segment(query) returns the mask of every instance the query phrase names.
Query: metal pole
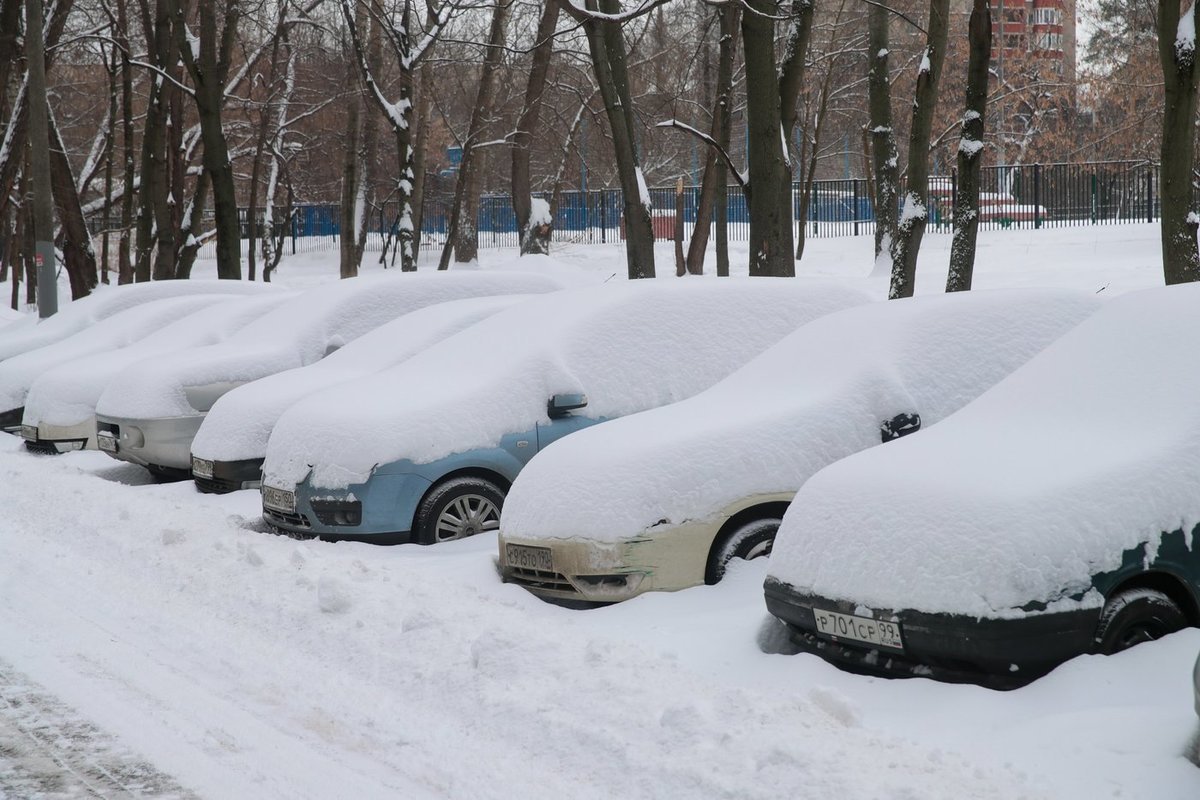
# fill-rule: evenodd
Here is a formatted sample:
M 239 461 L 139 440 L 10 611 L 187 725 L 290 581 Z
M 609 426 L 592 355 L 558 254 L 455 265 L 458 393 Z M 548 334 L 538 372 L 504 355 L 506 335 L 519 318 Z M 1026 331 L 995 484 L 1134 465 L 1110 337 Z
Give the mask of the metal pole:
M 28 67 L 28 89 L 31 178 L 35 247 L 34 256 L 37 269 L 37 298 L 39 318 L 47 318 L 57 312 L 57 287 L 53 238 L 54 216 L 50 174 L 48 110 L 46 93 L 45 52 L 43 33 L 43 0 L 26 0 L 26 55 Z

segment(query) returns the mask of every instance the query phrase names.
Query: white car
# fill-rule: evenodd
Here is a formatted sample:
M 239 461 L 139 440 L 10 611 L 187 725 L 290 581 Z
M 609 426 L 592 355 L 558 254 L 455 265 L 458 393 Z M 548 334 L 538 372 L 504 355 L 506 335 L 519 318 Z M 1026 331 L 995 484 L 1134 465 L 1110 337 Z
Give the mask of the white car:
M 404 314 L 437 303 L 469 297 L 552 291 L 561 285 L 549 277 L 515 272 L 393 273 L 348 279 L 310 289 L 218 344 L 145 360 L 116 375 L 97 403 L 97 446 L 115 458 L 144 466 L 159 478 L 184 479 L 191 477 L 191 443 L 209 409 L 220 397 L 237 386 L 289 369 L 314 363 L 364 334 Z
M 129 346 L 78 358 L 48 370 L 33 382 L 26 397 L 21 431 L 26 440 L 26 447 L 37 452 L 56 453 L 96 446 L 95 408 L 100 396 L 116 374 L 125 368 L 148 358 L 199 346 L 218 343 L 294 296 L 293 292 L 277 291 L 264 296 L 225 297 L 222 302 L 187 315 Z M 86 332 L 72 338 L 90 337 L 92 333 Z
M 500 567 L 506 580 L 520 584 L 541 597 L 575 605 L 617 602 L 650 590 L 676 590 L 720 580 L 730 559 L 768 555 L 781 518 L 799 487 L 817 470 L 846 456 L 937 423 L 987 389 L 1093 312 L 1100 305 L 1093 295 L 1057 290 L 1007 290 L 930 296 L 852 308 L 809 323 L 706 392 L 679 403 L 618 420 L 555 445 L 534 459 L 513 485 L 500 527 Z
M 161 330 L 180 318 L 213 306 L 230 299 L 228 294 L 190 294 L 182 296 L 147 302 L 120 312 L 94 324 L 74 335 L 48 345 L 12 357 L 0 363 L 0 413 L 24 416 L 23 410 L 30 387 L 41 376 L 51 369 L 79 360 L 120 350 L 157 335 Z M 36 429 L 22 423 L 21 435 L 28 440 L 36 438 Z
M 842 286 L 800 279 L 739 279 L 625 282 L 537 298 L 502 311 L 393 368 L 309 397 L 284 412 L 271 436 L 263 469 L 263 513 L 268 523 L 288 531 L 332 539 L 434 543 L 495 530 L 506 489 L 533 455 L 556 439 L 605 420 L 683 399 L 716 382 L 800 325 L 822 315 L 868 301 L 865 293 Z
M 269 436 L 281 414 L 298 401 L 321 390 L 391 367 L 473 324 L 533 295 L 499 295 L 449 301 L 414 311 L 369 332 L 317 363 L 272 375 L 234 389 L 214 403 L 192 443 L 192 476 L 201 491 L 218 493 L 258 487 Z

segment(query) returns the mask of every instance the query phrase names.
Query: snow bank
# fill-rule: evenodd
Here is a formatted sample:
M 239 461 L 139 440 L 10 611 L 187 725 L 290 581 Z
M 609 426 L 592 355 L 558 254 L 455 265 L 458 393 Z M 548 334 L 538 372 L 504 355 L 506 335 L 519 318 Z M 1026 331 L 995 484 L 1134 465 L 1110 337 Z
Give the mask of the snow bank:
M 298 401 L 323 389 L 376 372 L 399 363 L 448 337 L 503 309 L 527 299 L 530 295 L 500 295 L 440 303 L 405 315 L 366 334 L 330 356 L 306 367 L 286 371 L 237 388 L 221 398 L 212 408 L 193 443 L 192 452 L 197 456 L 212 460 L 231 461 L 264 457 L 269 436 L 281 414 Z
M 24 424 L 75 425 L 94 415 L 97 401 L 114 376 L 123 369 L 145 359 L 194 347 L 218 343 L 294 296 L 294 293 L 280 291 L 261 297 L 228 298 L 219 303 L 187 315 L 143 340 L 124 348 L 77 359 L 47 371 L 34 381 L 25 400 Z
M 98 287 L 88 296 L 67 304 L 56 314 L 45 320 L 39 320 L 34 313 L 0 330 L 0 361 L 30 350 L 59 341 L 85 328 L 93 323 L 145 302 L 194 294 L 253 294 L 276 291 L 272 285 L 246 282 L 193 279 Z
M 1088 589 L 1091 575 L 1118 566 L 1123 551 L 1148 541 L 1153 554 L 1161 533 L 1200 523 L 1200 426 L 1194 399 L 1200 392 L 1200 321 L 1194 311 L 1200 300 L 1200 285 L 1189 284 L 1130 293 L 1114 300 L 1001 383 L 933 430 L 848 458 L 818 473 L 803 487 L 784 520 L 770 565 L 772 576 L 808 591 L 869 606 L 1002 617 L 1031 601 L 1050 602 Z
M 188 403 L 184 388 L 243 383 L 315 362 L 371 330 L 402 315 L 433 304 L 468 297 L 518 293 L 535 293 L 555 289 L 560 285 L 551 278 L 527 273 L 478 271 L 410 273 L 392 272 L 387 274 L 349 279 L 311 289 L 241 330 L 224 343 L 146 360 L 118 374 L 96 404 L 98 414 L 120 417 L 151 418 L 191 415 L 198 411 Z
M 547 421 L 546 403 L 555 393 L 586 393 L 590 405 L 575 413 L 594 418 L 615 417 L 680 400 L 710 386 L 804 322 L 868 300 L 865 294 L 853 289 L 810 280 L 754 278 L 675 282 L 638 281 L 567 292 L 533 300 L 494 316 L 394 368 L 316 395 L 292 407 L 279 420 L 268 447 L 263 480 L 274 485 L 293 485 L 304 479 L 313 464 L 312 483 L 333 489 L 365 480 L 375 465 L 406 458 L 423 464 L 456 452 L 496 445 L 506 433 L 527 431 Z
M 52 368 L 133 345 L 151 336 L 180 318 L 202 310 L 229 299 L 227 294 L 190 294 L 185 296 L 147 302 L 123 311 L 93 324 L 85 330 L 52 344 L 12 357 L 0 363 L 0 409 L 9 410 L 24 407 L 27 393 L 36 379 Z
M 709 517 L 733 502 L 760 493 L 794 492 L 817 470 L 852 453 L 880 444 L 880 424 L 903 412 L 918 412 L 925 427 L 940 421 L 991 386 L 1094 311 L 1100 304 L 1094 296 L 1060 290 L 998 290 L 934 296 L 861 306 L 830 315 L 805 325 L 716 386 L 690 399 L 585 430 L 551 446 L 532 461 L 515 482 L 505 504 L 502 529 L 506 535 L 533 538 L 577 537 L 606 542 L 636 536 L 663 520 L 671 524 Z

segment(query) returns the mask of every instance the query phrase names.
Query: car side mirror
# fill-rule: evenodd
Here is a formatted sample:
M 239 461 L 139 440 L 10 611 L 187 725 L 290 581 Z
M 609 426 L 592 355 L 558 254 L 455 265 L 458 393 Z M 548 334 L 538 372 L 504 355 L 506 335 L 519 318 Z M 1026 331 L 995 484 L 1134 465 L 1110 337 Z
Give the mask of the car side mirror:
M 548 416 L 552 419 L 560 418 L 565 416 L 571 411 L 588 406 L 588 399 L 586 395 L 581 393 L 563 393 L 553 395 L 549 400 L 547 406 Z
M 880 425 L 881 441 L 886 443 L 918 431 L 922 425 L 920 415 L 915 413 L 902 413 L 897 415 L 890 420 L 885 421 Z

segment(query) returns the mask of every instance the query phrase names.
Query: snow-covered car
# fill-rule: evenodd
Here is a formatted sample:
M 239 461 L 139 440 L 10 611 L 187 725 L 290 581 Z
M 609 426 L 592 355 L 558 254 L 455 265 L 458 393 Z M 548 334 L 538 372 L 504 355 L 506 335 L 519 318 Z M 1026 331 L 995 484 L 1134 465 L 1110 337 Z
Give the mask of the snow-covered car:
M 21 429 L 27 449 L 50 454 L 96 446 L 96 426 L 95 411 L 98 400 L 115 375 L 125 368 L 148 358 L 199 346 L 218 343 L 292 297 L 296 294 L 280 290 L 261 296 L 223 297 L 222 302 L 188 314 L 158 330 L 129 346 L 78 358 L 48 370 L 33 382 L 26 397 Z M 124 318 L 146 308 L 148 304 L 113 318 Z M 68 341 L 91 335 L 90 331 Z M 95 325 L 98 330 L 105 322 Z
M 117 374 L 97 402 L 98 447 L 117 459 L 141 465 L 161 478 L 186 479 L 191 477 L 191 443 L 207 412 L 221 396 L 240 385 L 289 369 L 314 363 L 362 335 L 402 315 L 433 304 L 470 297 L 551 291 L 561 285 L 550 277 L 516 272 L 465 271 L 450 273 L 393 273 L 344 280 L 307 290 L 220 343 L 144 360 Z
M 213 306 L 231 298 L 225 294 L 190 294 L 143 303 L 110 316 L 65 339 L 15 356 L 0 363 L 0 414 L 14 418 L 21 422 L 20 433 L 26 440 L 36 439 L 36 430 L 23 422 L 27 394 L 35 381 L 49 370 L 94 356 L 98 356 L 134 345 L 151 337 L 180 318 Z
M 1200 656 L 1198 656 L 1193 671 L 1194 708 L 1198 717 L 1200 717 Z M 1200 755 L 1200 750 L 1197 754 Z
M 798 493 L 779 530 L 765 585 L 767 608 L 791 627 L 799 646 L 851 669 L 895 676 L 919 675 L 1005 687 L 1027 683 L 1080 653 L 1109 654 L 1200 622 L 1200 421 L 1194 402 L 1200 391 L 1200 318 L 1193 312 L 1200 300 L 1200 284 L 1145 290 L 1116 298 L 983 395 L 928 432 L 836 462 L 811 478 Z
M 412 312 L 367 333 L 330 356 L 310 365 L 282 372 L 234 389 L 214 404 L 192 443 L 192 476 L 200 491 L 219 493 L 258 487 L 269 436 L 281 414 L 301 399 L 329 387 L 386 369 L 491 315 L 532 295 L 498 295 L 445 302 Z
M 0 333 L 0 363 L 26 352 L 50 345 L 77 334 L 95 323 L 146 302 L 195 294 L 255 294 L 271 290 L 270 286 L 257 283 L 221 280 L 170 280 L 110 287 L 98 287 L 92 294 L 68 304 L 54 315 L 43 320 L 32 314 L 5 326 Z M 0 429 L 15 431 L 20 428 L 22 412 L 18 406 L 0 411 Z
M 536 298 L 493 316 L 393 368 L 305 399 L 284 413 L 271 436 L 263 469 L 263 516 L 272 525 L 295 533 L 386 542 L 434 543 L 496 529 L 507 488 L 534 454 L 559 438 L 595 423 L 683 399 L 713 384 L 800 325 L 825 314 L 868 301 L 858 289 L 802 279 L 749 279 L 616 284 Z
M 650 590 L 676 590 L 720 580 L 730 559 L 766 556 L 788 504 L 804 481 L 827 464 L 940 421 L 996 383 L 1096 310 L 1101 303 L 1094 295 L 1068 291 L 1028 289 L 938 295 L 847 309 L 807 324 L 714 387 L 688 400 L 621 419 L 571 438 L 536 458 L 512 487 L 500 527 L 500 564 L 503 576 L 543 597 L 573 604 L 618 602 Z

